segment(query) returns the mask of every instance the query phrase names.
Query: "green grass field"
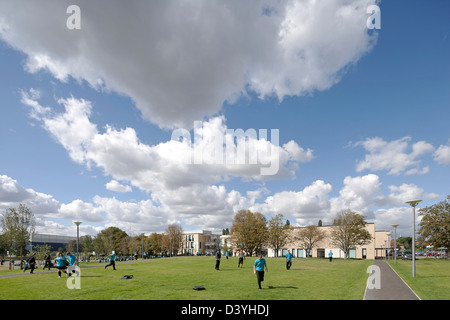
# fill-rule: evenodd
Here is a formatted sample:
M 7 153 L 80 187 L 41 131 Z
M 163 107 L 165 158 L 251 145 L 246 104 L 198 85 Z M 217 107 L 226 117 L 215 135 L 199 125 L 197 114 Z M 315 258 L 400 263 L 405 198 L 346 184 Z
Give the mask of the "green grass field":
M 366 269 L 372 264 L 372 260 L 334 260 L 330 263 L 327 259 L 294 259 L 291 270 L 286 270 L 284 258 L 266 258 L 269 270 L 265 277 L 261 290 L 257 289 L 256 277 L 253 273 L 253 263 L 256 258 L 252 257 L 246 258 L 243 269 L 237 267 L 238 259 L 234 257 L 229 259 L 222 258 L 220 271 L 214 270 L 215 261 L 213 257 L 177 257 L 177 258 L 149 260 L 118 264 L 115 272 L 111 267 L 105 270 L 103 264 L 91 263 L 95 268 L 81 268 L 80 289 L 67 289 L 65 274 L 59 279 L 56 271 L 45 273 L 4 278 L 0 278 L 0 300 L 174 300 L 334 300 L 362 300 L 368 276 Z M 203 286 L 207 290 L 199 291 L 193 290 L 193 286 Z M 121 278 L 125 275 L 133 275 L 134 279 L 126 280 Z M 1 271 L 0 275 L 10 273 L 21 273 L 17 271 Z M 42 272 L 41 268 L 36 272 Z
M 419 259 L 415 261 L 416 269 L 416 277 L 412 277 L 412 260 L 402 260 L 398 259 L 396 266 L 393 260 L 388 261 L 390 265 L 397 273 L 422 300 L 450 300 L 450 261 L 443 259 Z

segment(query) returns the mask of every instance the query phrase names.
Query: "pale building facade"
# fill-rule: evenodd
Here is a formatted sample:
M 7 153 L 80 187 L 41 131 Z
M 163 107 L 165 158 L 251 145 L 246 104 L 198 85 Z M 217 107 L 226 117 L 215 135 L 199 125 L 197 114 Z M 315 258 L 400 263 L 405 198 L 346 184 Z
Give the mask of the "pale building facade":
M 210 231 L 201 230 L 203 231 L 199 231 L 185 232 L 182 236 L 182 241 L 181 254 L 196 255 L 202 255 L 213 254 L 221 247 L 220 242 L 220 234 L 214 234 Z
M 292 231 L 291 241 L 276 253 L 272 248 L 263 248 L 263 254 L 268 257 L 285 256 L 289 249 L 295 258 L 307 258 L 307 255 L 316 258 L 328 258 L 330 250 L 335 258 L 345 258 L 344 252 L 333 244 L 331 240 L 330 234 L 333 227 L 331 226 L 318 227 L 325 235 L 324 239 L 316 244 L 310 252 L 300 242 L 295 240 L 295 234 L 299 232 L 303 227 L 294 227 Z M 238 250 L 232 241 L 232 235 L 224 235 L 214 234 L 210 231 L 202 231 L 200 232 L 185 232 L 182 237 L 183 241 L 182 250 L 178 253 L 184 254 L 195 255 L 200 254 L 205 255 L 214 255 L 216 251 L 225 248 L 232 250 L 234 256 Z M 367 223 L 365 227 L 371 236 L 371 240 L 367 244 L 354 247 L 348 253 L 348 258 L 363 259 L 373 259 L 386 257 L 386 249 L 390 242 L 390 232 L 382 231 L 375 231 L 375 223 Z

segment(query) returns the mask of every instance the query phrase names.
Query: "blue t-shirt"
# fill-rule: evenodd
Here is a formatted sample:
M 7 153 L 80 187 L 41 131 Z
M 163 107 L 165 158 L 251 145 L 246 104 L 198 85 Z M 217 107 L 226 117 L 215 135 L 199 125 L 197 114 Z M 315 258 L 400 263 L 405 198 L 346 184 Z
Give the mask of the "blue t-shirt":
M 110 257 L 110 261 L 115 261 L 115 254 L 111 254 Z
M 329 257 L 332 257 L 333 253 L 331 252 L 329 252 Z
M 291 260 L 292 256 L 292 254 L 290 253 L 288 253 L 286 254 L 286 258 L 289 262 Z
M 266 262 L 264 258 L 260 258 L 262 259 L 256 259 L 254 264 L 255 266 L 255 270 L 258 271 L 264 271 L 264 267 Z
M 71 266 L 75 263 L 76 259 L 76 256 L 74 254 L 70 254 L 72 255 L 68 256 L 69 265 Z
M 64 267 L 64 259 L 61 257 L 57 257 L 56 260 L 57 267 Z

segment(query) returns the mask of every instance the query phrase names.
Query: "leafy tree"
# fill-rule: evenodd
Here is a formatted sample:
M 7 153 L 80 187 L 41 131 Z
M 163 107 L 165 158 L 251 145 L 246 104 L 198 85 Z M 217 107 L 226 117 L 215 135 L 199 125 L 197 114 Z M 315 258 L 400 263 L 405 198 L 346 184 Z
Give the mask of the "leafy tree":
M 307 257 L 312 255 L 312 250 L 318 242 L 319 242 L 325 238 L 325 234 L 321 229 L 320 227 L 312 225 L 308 226 L 300 229 L 299 230 L 295 236 L 295 240 L 300 242 L 302 245 L 307 251 Z
M 26 248 L 35 232 L 35 219 L 31 210 L 21 203 L 18 208 L 10 208 L 5 211 L 0 219 L 0 223 L 2 227 L 5 243 L 9 250 L 22 258 L 26 252 Z
M 110 227 L 103 230 L 97 234 L 94 240 L 94 247 L 97 252 L 101 254 L 106 254 L 114 250 L 117 254 L 119 252 L 120 244 L 123 238 L 128 236 L 125 232 L 120 229 L 116 227 Z
M 85 252 L 83 253 L 90 255 L 94 250 L 93 239 L 90 235 L 80 236 L 80 252 Z
M 359 245 L 367 244 L 372 238 L 370 234 L 365 228 L 366 222 L 363 216 L 348 209 L 338 212 L 333 222 L 333 227 L 331 231 L 331 239 L 333 244 L 341 249 L 344 253 L 347 259 L 349 250 Z
M 291 225 L 286 222 L 285 224 L 283 221 L 283 214 L 278 214 L 268 221 L 267 234 L 268 234 L 267 241 L 267 245 L 275 251 L 275 256 L 278 256 L 278 251 L 282 248 L 288 243 L 291 232 L 293 229 Z
M 266 218 L 261 213 L 257 212 L 254 213 L 249 210 L 240 210 L 234 217 L 234 218 L 231 230 L 232 235 L 232 239 L 235 244 L 237 249 L 241 249 L 250 254 L 261 250 L 266 241 L 267 233 Z
M 412 245 L 412 237 L 399 237 L 397 240 L 397 244 L 398 246 L 401 245 L 406 249 L 410 249 L 412 248 L 411 243 Z
M 162 236 L 163 238 L 162 234 L 157 233 L 153 233 L 147 238 L 147 242 L 149 253 L 152 255 L 162 254 L 163 249 L 162 246 L 163 243 Z
M 418 215 L 423 217 L 422 218 L 419 224 L 419 231 L 418 229 L 419 236 L 418 240 L 424 242 L 429 242 L 433 245 L 435 249 L 445 247 L 448 254 L 450 247 L 450 204 L 446 201 L 442 201 L 429 207 L 421 208 Z M 449 195 L 446 199 L 450 199 Z

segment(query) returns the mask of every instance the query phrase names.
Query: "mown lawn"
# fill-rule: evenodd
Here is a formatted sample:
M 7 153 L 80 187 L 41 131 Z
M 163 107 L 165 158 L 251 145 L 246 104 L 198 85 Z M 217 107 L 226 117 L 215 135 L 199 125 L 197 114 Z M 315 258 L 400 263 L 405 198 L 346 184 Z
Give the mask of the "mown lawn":
M 395 265 L 393 260 L 390 260 L 389 264 L 397 273 L 409 286 L 422 300 L 450 300 L 450 260 L 427 258 L 425 259 L 419 259 L 415 261 L 416 272 L 414 279 L 412 276 L 412 261 L 397 259 L 397 264 Z
M 56 270 L 50 273 L 42 273 L 42 269 L 38 269 L 36 274 L 5 278 L 0 278 L 0 300 L 174 300 L 321 300 L 362 300 L 368 276 L 367 268 L 372 264 L 372 260 L 334 260 L 330 263 L 327 259 L 294 259 L 291 270 L 286 270 L 284 258 L 266 258 L 269 270 L 265 277 L 262 290 L 257 290 L 256 277 L 253 272 L 254 257 L 247 257 L 242 268 L 237 267 L 238 259 L 234 257 L 228 259 L 222 258 L 220 271 L 214 270 L 215 261 L 213 257 L 176 257 L 178 258 L 148 260 L 131 263 L 117 264 L 115 272 L 111 267 L 105 270 L 102 264 L 91 263 L 91 268 L 81 268 L 80 289 L 67 289 L 67 277 L 58 278 Z M 193 290 L 193 286 L 203 286 L 207 290 L 199 291 Z M 127 280 L 121 278 L 125 275 L 133 275 L 133 279 Z M 0 271 L 0 275 L 8 273 Z

